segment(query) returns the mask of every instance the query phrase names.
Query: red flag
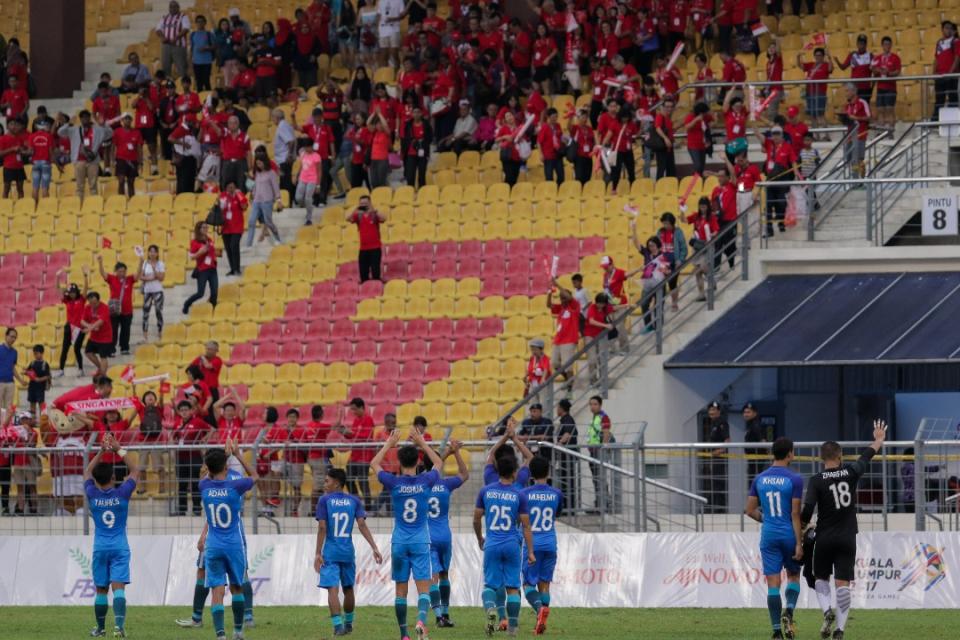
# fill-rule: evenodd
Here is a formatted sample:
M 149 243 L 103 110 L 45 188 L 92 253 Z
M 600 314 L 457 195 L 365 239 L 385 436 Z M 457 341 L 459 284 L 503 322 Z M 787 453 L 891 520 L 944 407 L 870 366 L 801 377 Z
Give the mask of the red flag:
M 765 24 L 758 20 L 750 24 L 751 30 L 754 37 L 758 37 L 764 33 L 768 33 L 770 31 Z
M 808 50 L 826 45 L 827 41 L 827 36 L 825 32 L 813 33 L 811 41 L 807 43 L 804 47 L 804 49 Z
M 165 394 L 169 393 L 171 389 L 171 384 L 167 381 L 162 381 L 159 386 L 159 391 L 161 394 Z
M 101 244 L 103 249 L 108 249 L 112 248 L 112 242 L 108 237 L 104 236 L 103 235 Z
M 120 377 L 124 382 L 131 383 L 135 378 L 135 371 L 133 365 L 126 365 L 122 371 Z

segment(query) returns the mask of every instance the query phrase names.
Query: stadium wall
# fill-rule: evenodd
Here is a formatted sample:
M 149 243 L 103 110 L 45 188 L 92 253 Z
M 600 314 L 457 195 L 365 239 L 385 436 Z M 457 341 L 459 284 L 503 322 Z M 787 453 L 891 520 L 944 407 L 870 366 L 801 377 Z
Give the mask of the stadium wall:
M 766 595 L 758 549 L 758 534 L 573 534 L 560 536 L 559 561 L 552 591 L 554 604 L 561 607 L 765 607 Z M 960 581 L 955 575 L 960 557 L 960 537 L 953 533 L 872 533 L 859 535 L 855 608 L 955 608 L 960 599 Z M 15 571 L 0 572 L 0 605 L 90 605 L 95 591 L 90 576 L 92 538 L 23 536 L 0 538 L 0 558 Z M 313 569 L 314 535 L 259 536 L 248 538 L 249 571 L 257 605 L 320 605 L 326 597 L 317 587 Z M 130 538 L 132 554 L 130 601 L 135 605 L 191 605 L 197 555 L 195 536 L 139 536 Z M 455 534 L 451 601 L 458 606 L 480 606 L 482 553 L 472 535 Z M 384 564 L 377 567 L 364 542 L 357 540 L 357 602 L 362 605 L 391 605 L 394 600 L 394 586 L 390 579 L 389 536 L 377 535 L 378 546 L 388 554 Z M 799 606 L 817 607 L 813 591 L 804 587 Z

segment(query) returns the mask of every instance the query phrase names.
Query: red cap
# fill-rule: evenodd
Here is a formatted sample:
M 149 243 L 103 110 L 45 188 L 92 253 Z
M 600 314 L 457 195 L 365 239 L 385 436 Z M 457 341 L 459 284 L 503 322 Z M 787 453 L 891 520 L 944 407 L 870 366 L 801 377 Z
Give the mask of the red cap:
M 793 118 L 797 117 L 800 111 L 799 107 L 795 105 L 791 105 L 793 106 L 788 107 L 787 112 L 788 117 Z

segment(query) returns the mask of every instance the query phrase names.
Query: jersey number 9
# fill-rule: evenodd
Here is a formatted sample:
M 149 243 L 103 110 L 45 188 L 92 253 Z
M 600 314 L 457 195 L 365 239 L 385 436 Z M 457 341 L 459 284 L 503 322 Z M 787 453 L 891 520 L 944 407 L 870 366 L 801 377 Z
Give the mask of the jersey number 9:
M 103 512 L 101 518 L 104 525 L 108 528 L 114 528 L 116 521 L 116 517 L 114 512 L 109 510 Z

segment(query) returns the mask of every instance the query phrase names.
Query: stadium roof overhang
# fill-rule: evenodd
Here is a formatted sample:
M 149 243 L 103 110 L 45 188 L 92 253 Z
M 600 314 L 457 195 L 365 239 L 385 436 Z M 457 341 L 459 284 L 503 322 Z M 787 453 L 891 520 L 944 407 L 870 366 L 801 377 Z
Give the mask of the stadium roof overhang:
M 684 348 L 665 363 L 666 368 L 720 368 L 913 363 L 960 363 L 960 273 L 955 272 L 898 273 L 776 276 L 767 278 Z

